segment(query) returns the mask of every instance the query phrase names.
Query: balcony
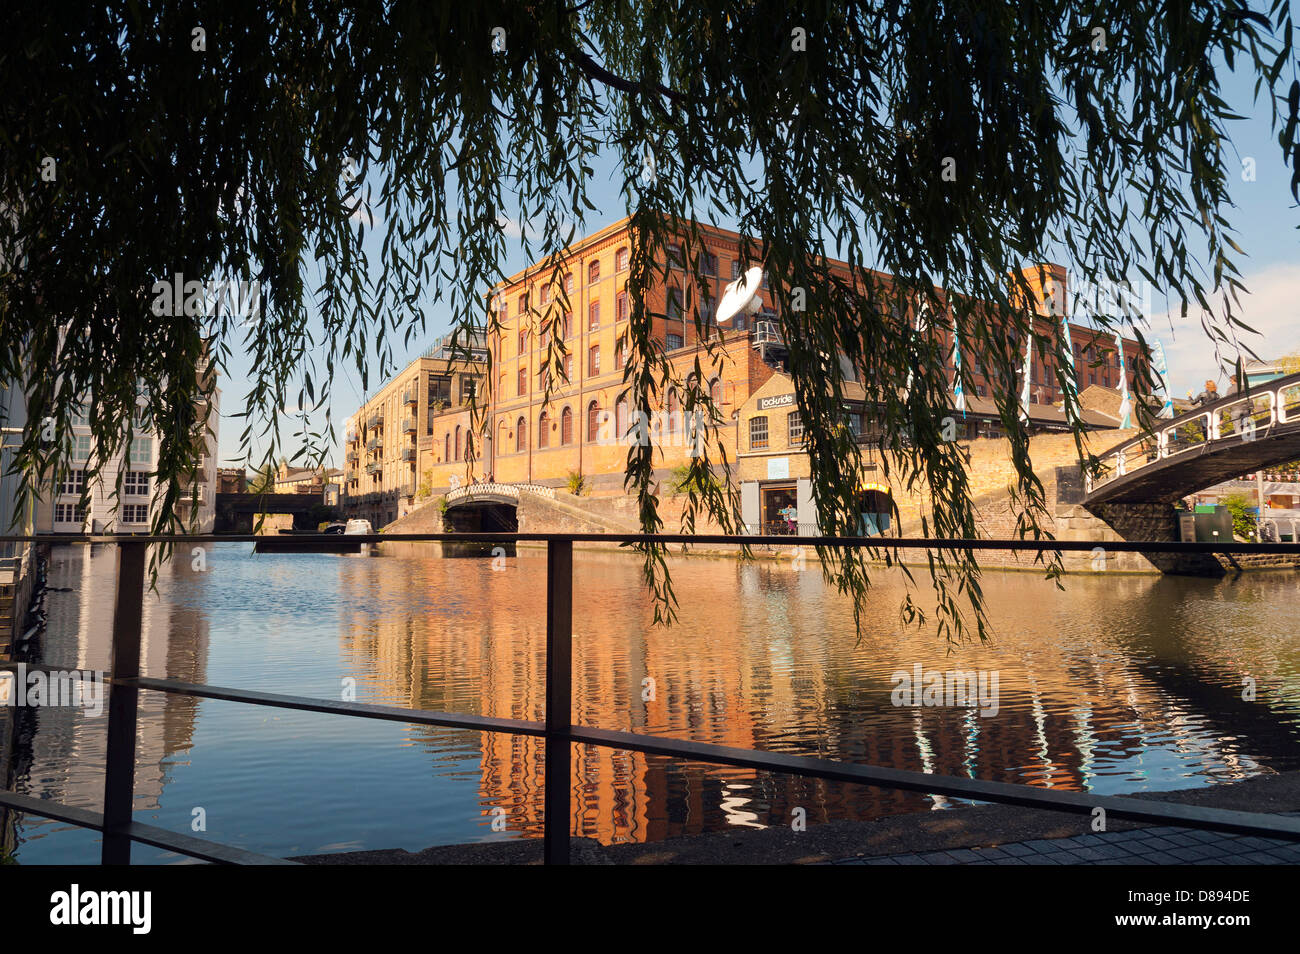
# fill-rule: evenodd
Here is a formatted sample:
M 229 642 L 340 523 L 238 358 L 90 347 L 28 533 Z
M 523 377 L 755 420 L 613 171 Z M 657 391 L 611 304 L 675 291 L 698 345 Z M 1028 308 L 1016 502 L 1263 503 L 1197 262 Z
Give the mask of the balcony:
M 403 420 L 402 427 L 403 432 L 413 434 L 417 432 L 417 423 L 416 419 L 412 417 L 408 417 Z
M 350 464 L 354 465 L 359 462 L 359 453 L 355 450 L 349 450 L 346 455 L 346 461 Z
M 753 328 L 753 344 L 758 345 L 773 345 L 780 346 L 785 344 L 778 324 L 774 321 L 759 320 L 755 322 Z
M 376 437 L 369 440 L 366 445 L 366 452 L 371 453 L 378 449 L 382 449 L 382 438 Z
M 412 388 L 408 388 L 403 392 L 402 401 L 404 405 L 418 405 L 418 393 L 416 388 Z
M 409 481 L 402 484 L 401 489 L 401 496 L 409 498 L 413 498 L 415 494 L 416 489 L 414 481 Z
M 381 412 L 373 412 L 367 419 L 367 426 L 369 429 L 382 430 L 383 424 L 383 417 Z
M 414 463 L 416 459 L 417 452 L 415 448 L 405 448 L 402 452 L 401 460 Z
M 382 464 L 376 462 L 367 465 L 366 470 L 367 475 L 373 476 L 382 473 Z
M 359 432 L 354 428 L 349 428 L 346 432 L 346 443 L 355 443 L 359 438 Z

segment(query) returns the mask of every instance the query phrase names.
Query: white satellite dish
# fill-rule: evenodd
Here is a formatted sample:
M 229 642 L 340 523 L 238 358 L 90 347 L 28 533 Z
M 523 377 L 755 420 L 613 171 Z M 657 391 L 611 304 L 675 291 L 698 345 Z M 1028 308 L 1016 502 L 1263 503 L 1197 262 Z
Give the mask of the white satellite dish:
M 727 285 L 717 307 L 716 318 L 718 323 L 725 322 L 740 314 L 753 315 L 762 308 L 762 299 L 760 293 L 763 275 L 762 269 L 758 266 L 749 268 L 740 278 L 734 280 Z

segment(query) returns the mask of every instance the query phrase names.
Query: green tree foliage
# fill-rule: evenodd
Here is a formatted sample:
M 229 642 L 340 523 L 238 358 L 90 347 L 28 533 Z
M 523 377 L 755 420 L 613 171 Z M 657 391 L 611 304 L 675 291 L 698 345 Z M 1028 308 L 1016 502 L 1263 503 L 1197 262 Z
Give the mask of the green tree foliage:
M 1213 342 L 1236 339 L 1237 249 L 1225 214 L 1240 162 L 1227 137 L 1232 119 L 1247 109 L 1272 115 L 1283 160 L 1300 172 L 1296 143 L 1300 85 L 1293 82 L 1290 5 L 1274 0 L 1263 13 L 1234 0 L 837 3 L 697 0 L 686 3 L 432 3 L 420 0 L 54 4 L 15 0 L 3 10 L 0 217 L 0 372 L 26 381 L 32 419 L 58 422 L 54 444 L 29 427 L 17 459 L 31 479 L 49 477 L 75 399 L 88 394 L 101 458 L 128 437 L 138 381 L 162 430 L 161 474 L 181 473 L 194 420 L 195 364 L 206 353 L 222 372 L 241 347 L 252 360 L 243 445 L 272 430 L 283 403 L 322 408 L 339 367 L 374 355 L 388 366 L 394 343 L 422 335 L 429 301 L 448 304 L 460 333 L 500 321 L 489 305 L 507 250 L 507 218 L 526 224 L 525 253 L 549 276 L 564 268 L 563 247 L 624 209 L 596 208 L 588 193 L 600 152 L 613 159 L 637 234 L 627 286 L 632 304 L 624 384 L 632 407 L 649 414 L 671 383 L 680 387 L 685 412 L 705 411 L 706 439 L 687 485 L 684 528 L 705 514 L 734 530 L 739 513 L 717 427 L 723 418 L 701 386 L 682 387 L 652 337 L 647 288 L 663 277 L 666 247 L 684 234 L 687 269 L 700 270 L 697 223 L 723 217 L 746 237 L 744 254 L 771 274 L 826 534 L 854 533 L 857 442 L 840 421 L 846 383 L 841 354 L 860 369 L 896 478 L 928 500 L 920 532 L 942 539 L 976 534 L 966 470 L 955 442 L 942 441 L 949 347 L 918 318 L 923 306 L 955 328 L 966 370 L 980 362 L 995 380 L 1014 381 L 1031 321 L 1025 290 L 1007 277 L 1055 252 L 1089 282 L 1146 280 L 1199 318 Z M 155 283 L 177 276 L 259 282 L 261 315 L 152 314 Z M 976 565 L 963 550 L 930 550 L 940 634 L 954 635 L 967 603 L 981 617 Z M 1012 448 L 1022 533 L 1037 537 L 1044 504 L 1012 386 L 993 394 Z M 652 486 L 655 448 L 631 447 L 625 474 L 647 532 L 663 528 Z M 870 552 L 827 550 L 823 568 L 863 608 Z M 667 615 L 674 601 L 662 547 L 645 548 L 647 580 Z M 1220 75 L 1231 68 L 1256 76 L 1257 103 L 1226 103 Z M 831 273 L 823 255 L 854 263 L 851 281 Z M 1123 315 L 1101 316 L 1104 325 L 1142 335 Z M 303 431 L 294 440 L 323 455 L 323 437 Z M 541 328 L 552 339 L 564 299 Z M 160 527 L 174 519 L 170 495 L 159 512 Z M 1066 413 L 1078 425 L 1077 406 L 1067 386 Z M 696 381 L 718 357 L 710 346 Z M 363 242 L 377 228 L 378 254 Z
M 1226 495 L 1221 501 L 1227 508 L 1231 516 L 1234 536 L 1244 540 L 1256 540 L 1256 515 L 1250 510 L 1255 504 L 1244 495 L 1239 493 Z

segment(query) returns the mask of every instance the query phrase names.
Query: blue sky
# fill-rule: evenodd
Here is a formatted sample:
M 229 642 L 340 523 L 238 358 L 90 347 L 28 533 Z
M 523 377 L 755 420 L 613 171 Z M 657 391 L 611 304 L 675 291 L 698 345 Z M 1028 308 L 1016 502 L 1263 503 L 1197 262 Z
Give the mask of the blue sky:
M 1238 316 L 1261 334 L 1245 342 L 1262 357 L 1271 358 L 1300 351 L 1300 234 L 1296 229 L 1300 216 L 1289 192 L 1290 172 L 1283 164 L 1275 134 L 1270 130 L 1268 104 L 1251 105 L 1251 83 L 1239 77 L 1227 78 L 1225 99 L 1247 118 L 1232 125 L 1230 153 L 1238 167 L 1244 159 L 1254 159 L 1254 179 L 1236 176 L 1232 195 L 1236 207 L 1227 214 L 1246 257 L 1237 262 L 1250 295 L 1244 298 Z M 1216 357 L 1195 313 L 1183 320 L 1157 291 L 1153 298 L 1153 315 L 1145 335 L 1160 339 L 1168 357 L 1170 391 L 1179 396 L 1190 390 L 1199 392 L 1208 378 L 1226 383 L 1219 364 L 1236 356 L 1230 352 Z M 221 381 L 223 417 L 219 433 L 221 465 L 239 464 L 239 435 L 246 421 L 229 415 L 242 409 L 248 386 L 248 361 L 236 351 L 228 376 Z M 620 190 L 622 178 L 609 155 L 592 164 L 596 172 L 588 190 L 600 213 L 590 213 L 577 234 L 588 235 L 628 214 Z M 416 337 L 407 348 L 395 342 L 396 367 L 384 370 L 376 358 L 367 366 L 371 393 L 394 372 L 401 369 L 450 328 L 450 311 L 445 305 L 435 304 L 426 312 L 427 335 Z M 341 427 L 367 396 L 354 365 L 338 369 L 330 403 L 335 431 L 330 463 L 339 466 Z M 508 256 L 502 270 L 508 275 L 526 266 L 516 221 L 506 222 Z M 279 425 L 283 448 L 292 451 L 299 425 L 291 414 L 283 413 Z M 378 258 L 377 229 L 366 238 L 374 259 Z M 284 397 L 284 412 L 297 408 L 297 393 Z M 318 412 L 310 419 L 313 430 L 323 425 L 324 415 Z M 265 444 L 257 443 L 253 446 L 259 456 Z

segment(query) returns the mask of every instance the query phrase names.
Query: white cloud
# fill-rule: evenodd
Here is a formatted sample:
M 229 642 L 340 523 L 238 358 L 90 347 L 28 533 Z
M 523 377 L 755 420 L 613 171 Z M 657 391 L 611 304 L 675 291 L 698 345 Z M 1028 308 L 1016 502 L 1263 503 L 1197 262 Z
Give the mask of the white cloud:
M 1242 280 L 1250 294 L 1240 294 L 1234 316 L 1259 333 L 1254 335 L 1235 328 L 1237 342 L 1267 361 L 1300 351 L 1300 263 L 1271 266 L 1243 276 Z M 1234 363 L 1240 351 L 1232 345 L 1219 342 L 1217 357 L 1214 342 L 1201 327 L 1200 308 L 1190 307 L 1188 317 L 1182 318 L 1176 306 L 1171 313 L 1155 315 L 1146 337 L 1161 339 L 1168 363 L 1170 388 L 1173 395 L 1182 396 L 1190 389 L 1199 394 L 1206 380 L 1216 380 L 1222 393 L 1231 378 L 1222 371 L 1222 365 Z M 1246 353 L 1240 352 L 1244 363 L 1252 360 Z
M 505 235 L 514 238 L 523 238 L 524 228 L 519 221 L 500 212 L 497 217 L 497 224 Z
M 354 212 L 349 217 L 351 222 L 355 224 L 363 224 L 368 228 L 373 228 L 375 224 L 375 220 L 373 212 L 369 206 L 368 202 L 362 201 Z

